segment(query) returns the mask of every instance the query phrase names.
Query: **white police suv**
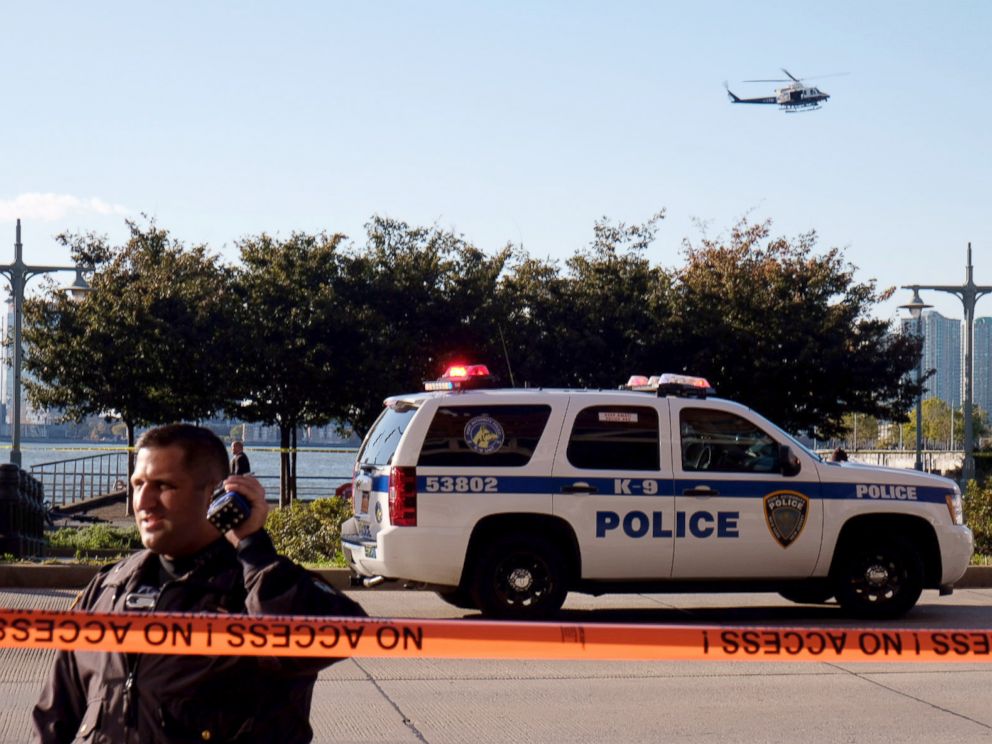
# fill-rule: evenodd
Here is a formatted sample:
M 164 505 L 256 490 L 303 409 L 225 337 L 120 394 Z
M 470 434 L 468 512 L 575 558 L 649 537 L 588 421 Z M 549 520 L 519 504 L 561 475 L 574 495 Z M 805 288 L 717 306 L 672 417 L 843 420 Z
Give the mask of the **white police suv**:
M 453 604 L 502 618 L 541 618 L 559 610 L 569 590 L 599 594 L 608 592 L 770 590 L 798 602 L 822 603 L 833 597 L 851 614 L 872 618 L 898 617 L 913 607 L 925 587 L 947 592 L 964 573 L 972 552 L 972 533 L 963 523 L 960 490 L 952 480 L 918 472 L 825 461 L 748 407 L 716 397 L 705 379 L 680 376 L 634 378 L 621 390 L 495 389 L 484 366 L 452 368 L 420 393 L 391 397 L 359 450 L 353 485 L 355 516 L 342 526 L 342 542 L 351 570 L 372 585 L 384 577 L 425 584 Z

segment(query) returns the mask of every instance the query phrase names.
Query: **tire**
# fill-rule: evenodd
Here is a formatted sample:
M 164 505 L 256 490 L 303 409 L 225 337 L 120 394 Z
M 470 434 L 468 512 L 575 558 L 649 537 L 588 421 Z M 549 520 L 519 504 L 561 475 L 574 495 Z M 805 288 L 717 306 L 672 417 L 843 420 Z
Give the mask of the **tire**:
M 448 590 L 440 590 L 435 592 L 439 598 L 448 604 L 460 609 L 474 610 L 478 608 L 470 594 L 461 588 L 455 588 Z
M 561 608 L 567 593 L 566 568 L 560 552 L 554 544 L 538 534 L 496 538 L 483 552 L 474 572 L 471 587 L 472 598 L 484 615 L 496 618 L 533 620 L 552 616 Z
M 828 584 L 820 583 L 810 583 L 806 584 L 799 584 L 780 591 L 779 594 L 784 598 L 792 602 L 799 604 L 826 604 L 834 595 L 834 588 Z
M 859 618 L 872 619 L 889 619 L 901 617 L 915 605 L 921 594 L 923 586 L 923 564 L 918 550 L 905 540 L 881 540 L 872 544 L 867 542 L 854 544 L 850 555 L 842 560 L 840 569 L 835 578 L 836 595 L 841 606 L 848 613 Z

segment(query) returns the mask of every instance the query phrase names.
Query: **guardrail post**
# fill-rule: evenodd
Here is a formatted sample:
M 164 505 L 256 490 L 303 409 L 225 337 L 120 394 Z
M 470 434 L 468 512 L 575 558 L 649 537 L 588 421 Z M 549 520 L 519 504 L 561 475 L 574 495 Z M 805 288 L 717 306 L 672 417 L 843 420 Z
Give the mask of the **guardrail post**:
M 47 543 L 44 537 L 45 510 L 42 484 L 25 471 L 13 464 L 0 464 L 0 554 L 8 553 L 17 558 L 32 556 L 43 556 L 47 551 Z
M 26 538 L 28 555 L 40 557 L 47 555 L 48 544 L 44 534 L 46 508 L 44 502 L 44 491 L 41 482 L 27 471 L 22 469 L 20 473 L 24 481 L 26 502 L 30 516 Z
M 23 556 L 24 552 L 23 535 L 22 528 L 23 524 L 20 491 L 19 467 L 12 464 L 2 464 L 0 468 L 0 554 L 10 554 L 18 558 Z

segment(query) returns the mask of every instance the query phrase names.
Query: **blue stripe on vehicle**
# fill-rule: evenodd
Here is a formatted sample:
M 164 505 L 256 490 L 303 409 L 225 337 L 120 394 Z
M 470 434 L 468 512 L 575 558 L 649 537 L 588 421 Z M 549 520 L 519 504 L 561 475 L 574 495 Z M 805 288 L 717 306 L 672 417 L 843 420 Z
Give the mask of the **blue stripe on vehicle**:
M 744 480 L 736 481 L 701 478 L 673 480 L 669 478 L 634 477 L 603 477 L 487 476 L 472 474 L 454 474 L 441 476 L 417 476 L 417 488 L 419 493 L 505 493 L 528 494 L 561 494 L 565 488 L 579 484 L 586 484 L 595 489 L 595 495 L 609 495 L 671 497 L 697 487 L 708 487 L 719 493 L 718 498 L 761 498 L 775 491 L 784 490 L 796 491 L 810 497 L 832 500 L 854 500 L 866 502 L 907 501 L 943 504 L 952 492 L 951 487 L 927 486 L 911 486 L 907 484 L 875 483 L 824 483 L 788 480 Z M 373 478 L 373 491 L 388 492 L 388 475 L 378 475 Z M 657 488 L 656 494 L 644 489 L 644 482 L 653 482 Z M 428 478 L 436 479 L 438 491 L 428 490 Z M 915 499 L 911 498 L 907 488 L 915 488 Z

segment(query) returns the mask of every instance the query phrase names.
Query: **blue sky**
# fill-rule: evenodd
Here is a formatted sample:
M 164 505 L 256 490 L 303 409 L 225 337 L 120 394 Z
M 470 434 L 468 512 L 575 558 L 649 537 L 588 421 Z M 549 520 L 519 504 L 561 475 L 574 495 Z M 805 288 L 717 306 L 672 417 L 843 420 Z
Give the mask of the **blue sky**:
M 567 257 L 590 240 L 597 217 L 641 223 L 662 207 L 668 211 L 650 258 L 670 268 L 682 265 L 682 239 L 723 235 L 741 217 L 773 220 L 776 235 L 817 230 L 821 248 L 841 247 L 862 281 L 874 277 L 882 285 L 963 282 L 966 243 L 972 241 L 978 283 L 992 284 L 992 142 L 990 112 L 992 5 L 981 2 L 695 2 L 260 2 L 3 2 L 3 99 L 0 136 L 0 262 L 13 259 L 14 219 L 21 216 L 26 261 L 64 264 L 69 257 L 52 239 L 61 230 L 95 230 L 123 240 L 125 217 L 147 213 L 188 243 L 204 242 L 233 260 L 233 242 L 243 235 L 326 229 L 362 239 L 363 225 L 373 213 L 455 229 L 487 251 L 513 241 L 537 256 Z M 770 95 L 775 85 L 742 84 L 743 79 L 779 77 L 782 66 L 799 76 L 850 73 L 812 81 L 834 97 L 818 112 L 787 114 L 774 107 L 732 106 L 723 89 L 725 79 L 739 95 Z M 949 317 L 962 317 L 959 301 L 932 293 L 923 297 Z M 877 315 L 891 319 L 910 293 L 901 290 Z M 992 315 L 992 299 L 985 299 L 977 314 Z

